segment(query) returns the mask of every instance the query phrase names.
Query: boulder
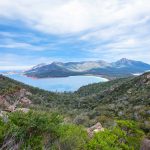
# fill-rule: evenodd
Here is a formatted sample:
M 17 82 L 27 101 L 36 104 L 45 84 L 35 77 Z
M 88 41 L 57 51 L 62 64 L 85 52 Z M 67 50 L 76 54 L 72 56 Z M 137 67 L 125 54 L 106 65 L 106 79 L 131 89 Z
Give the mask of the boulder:
M 89 128 L 87 128 L 87 130 L 89 137 L 93 137 L 94 133 L 100 132 L 105 130 L 104 129 L 99 121 L 98 123 L 97 123 Z
M 148 74 L 147 77 L 147 79 L 150 79 L 150 74 Z
M 6 111 L 0 111 L 0 118 L 2 118 L 3 122 L 7 123 L 8 121 L 8 116 Z
M 144 139 L 142 142 L 142 144 L 140 150 L 150 150 L 150 139 Z
M 31 93 L 27 91 L 26 94 L 28 96 L 32 96 L 32 93 Z
M 20 89 L 19 91 L 14 94 L 20 99 L 26 96 L 32 96 L 32 93 L 29 92 L 25 89 Z
M 21 98 L 24 97 L 26 93 L 26 89 L 21 89 L 19 92 Z
M 9 106 L 5 109 L 5 111 L 10 112 L 14 112 L 16 107 L 17 106 L 11 105 Z
M 15 112 L 17 111 L 21 111 L 25 113 L 27 113 L 31 110 L 27 108 L 17 108 L 16 107 Z
M 3 118 L 4 114 L 3 116 L 2 110 L 0 113 L 0 117 Z
M 24 97 L 20 99 L 19 103 L 24 106 L 29 106 L 31 104 L 31 100 L 30 100 L 26 97 Z
M 6 100 L 5 97 L 0 95 L 0 107 L 3 107 L 4 108 L 9 106 L 9 104 Z

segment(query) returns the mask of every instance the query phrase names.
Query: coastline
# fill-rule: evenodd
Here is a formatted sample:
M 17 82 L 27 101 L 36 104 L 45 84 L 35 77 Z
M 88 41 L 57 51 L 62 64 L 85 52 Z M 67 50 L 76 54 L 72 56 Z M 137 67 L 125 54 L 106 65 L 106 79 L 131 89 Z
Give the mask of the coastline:
M 39 80 L 37 79 L 48 79 L 52 78 L 50 79 L 55 78 L 64 78 L 78 76 L 90 76 L 102 78 L 103 79 L 108 81 L 105 82 L 115 79 L 107 76 L 99 75 L 88 74 L 80 75 L 76 75 L 72 76 L 74 75 L 70 76 L 66 76 L 54 77 L 44 77 L 42 78 L 38 77 L 30 76 L 24 74 L 20 74 L 29 78 L 35 79 Z
M 101 76 L 86 75 L 62 77 L 58 78 L 48 78 L 50 77 L 45 78 L 41 78 L 29 77 L 22 73 L 18 74 L 19 73 L 11 75 L 7 75 L 5 76 L 15 80 L 31 86 L 39 88 L 47 91 L 56 92 L 73 92 L 77 90 L 81 87 L 86 85 L 94 83 L 107 82 L 108 80 L 108 79 L 100 77 Z

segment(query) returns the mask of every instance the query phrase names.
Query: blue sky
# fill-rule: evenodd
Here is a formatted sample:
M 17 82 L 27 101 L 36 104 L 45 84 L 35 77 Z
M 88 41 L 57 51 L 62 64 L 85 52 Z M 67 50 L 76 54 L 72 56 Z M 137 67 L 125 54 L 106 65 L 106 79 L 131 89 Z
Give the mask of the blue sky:
M 1 58 L 0 61 L 0 69 L 26 69 L 34 65 L 41 63 L 49 63 L 53 61 L 73 61 L 96 60 L 105 60 L 109 62 L 115 61 L 121 58 L 125 57 L 129 59 L 139 60 L 150 63 L 150 0 L 104 0 L 41 0 L 6 0 L 4 1 L 0 1 L 0 54 Z

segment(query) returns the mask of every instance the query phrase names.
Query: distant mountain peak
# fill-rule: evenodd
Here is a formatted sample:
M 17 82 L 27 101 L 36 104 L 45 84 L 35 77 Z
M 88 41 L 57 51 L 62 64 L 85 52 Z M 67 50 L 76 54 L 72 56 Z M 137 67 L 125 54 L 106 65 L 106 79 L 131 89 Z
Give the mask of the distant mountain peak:
M 52 63 L 56 64 L 63 63 L 58 61 L 53 61 Z
M 125 58 L 121 58 L 120 61 L 129 61 L 129 59 Z
M 135 62 L 137 61 L 126 59 L 128 58 L 123 58 L 113 63 L 114 64 L 118 66 L 123 67 L 121 66 L 131 65 Z
M 42 63 L 37 65 L 33 67 L 32 68 L 32 69 L 36 69 L 44 66 L 47 65 L 46 63 Z
M 57 61 L 52 62 L 50 65 L 57 66 L 63 66 L 64 63 Z
M 120 62 L 125 63 L 130 62 L 134 60 L 130 60 L 126 58 L 121 58 L 121 59 L 116 62 Z

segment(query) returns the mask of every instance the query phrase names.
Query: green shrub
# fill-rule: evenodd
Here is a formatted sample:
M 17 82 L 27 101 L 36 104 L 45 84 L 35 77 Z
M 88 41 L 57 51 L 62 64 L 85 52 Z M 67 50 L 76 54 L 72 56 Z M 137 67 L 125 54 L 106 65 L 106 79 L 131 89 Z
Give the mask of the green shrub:
M 1 117 L 0 120 L 0 146 L 2 143 L 4 138 L 6 133 L 7 133 L 7 126 L 3 121 Z
M 140 148 L 140 144 L 142 139 L 144 135 L 142 131 L 139 128 L 138 124 L 132 121 L 122 120 L 116 121 L 116 123 L 113 127 L 109 129 L 105 129 L 104 132 L 100 132 L 95 134 L 93 138 L 89 139 L 87 132 L 83 127 L 71 124 L 67 124 L 62 121 L 62 117 L 57 114 L 53 113 L 46 112 L 40 111 L 31 111 L 28 113 L 18 112 L 10 113 L 9 116 L 8 122 L 4 122 L 1 118 L 0 121 L 0 145 L 2 149 L 12 149 L 18 146 L 18 149 L 26 149 L 41 150 L 45 149 L 58 150 L 136 150 Z
M 140 129 L 139 131 L 138 125 L 135 122 L 131 121 L 117 121 L 117 125 L 111 129 L 105 129 L 105 131 L 104 132 L 100 132 L 96 134 L 95 135 L 91 140 L 88 145 L 88 150 L 136 150 L 140 148 L 140 144 L 144 134 L 143 133 Z
M 59 137 L 59 132 L 58 130 L 61 122 L 61 118 L 59 115 L 55 114 L 50 114 L 42 112 L 36 112 L 32 111 L 28 113 L 18 112 L 12 113 L 9 115 L 9 119 L 10 121 L 6 124 L 9 125 L 9 131 L 6 131 L 10 134 L 5 137 L 5 140 L 10 140 L 13 136 L 13 139 L 16 141 L 13 143 L 18 143 L 18 145 L 22 148 L 38 149 L 42 149 L 47 143 L 51 143 Z
M 56 150 L 86 150 L 86 146 L 88 142 L 89 139 L 88 136 L 87 132 L 82 127 L 74 125 L 63 125 L 62 127 L 61 125 L 60 132 L 61 134 L 59 139 L 56 144 L 55 147 Z

